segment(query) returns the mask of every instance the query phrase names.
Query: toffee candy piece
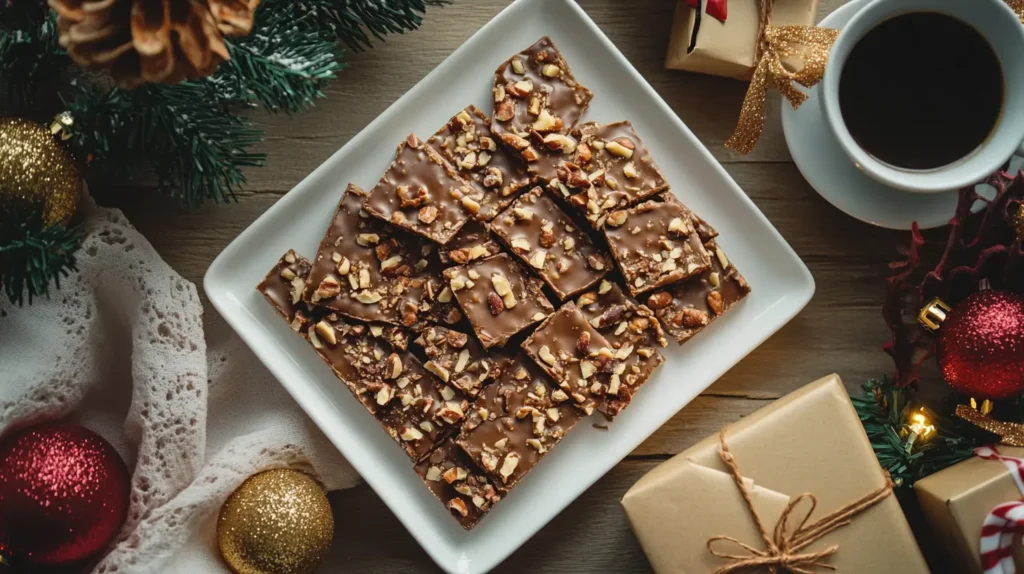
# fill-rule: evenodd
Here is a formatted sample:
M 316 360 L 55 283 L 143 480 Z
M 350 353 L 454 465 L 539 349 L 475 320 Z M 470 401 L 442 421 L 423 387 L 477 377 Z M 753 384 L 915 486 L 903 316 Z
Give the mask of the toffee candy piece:
M 634 351 L 628 347 L 617 350 L 612 348 L 611 343 L 591 325 L 573 303 L 569 302 L 546 320 L 537 329 L 522 345 L 526 353 L 550 376 L 555 380 L 561 390 L 568 394 L 574 405 L 588 415 L 596 409 L 607 411 L 608 402 L 618 399 L 623 388 L 622 376 L 625 372 L 625 362 Z
M 398 147 L 395 159 L 376 186 L 371 190 L 364 204 L 367 212 L 390 223 L 411 231 L 439 244 L 447 243 L 458 231 L 470 216 L 475 216 L 479 212 L 482 193 L 476 190 L 435 150 L 422 142 L 411 133 Z
M 371 414 L 377 415 L 383 406 L 379 399 L 381 391 L 386 387 L 380 375 L 382 362 L 392 352 L 382 339 L 383 328 L 379 326 L 371 327 L 361 324 L 349 322 L 335 313 L 329 313 L 311 324 L 302 334 L 310 343 L 321 358 Z
M 431 492 L 446 508 L 464 529 L 471 530 L 495 504 L 501 500 L 501 495 L 486 476 L 450 438 L 443 441 L 426 457 L 415 465 L 415 470 Z
M 648 307 L 652 308 L 668 333 L 680 344 L 684 343 L 747 296 L 751 290 L 746 281 L 716 243 L 711 241 L 706 244 L 706 250 L 712 254 L 710 268 L 699 276 L 670 285 L 651 294 L 647 301 Z
M 497 380 L 483 389 L 468 414 L 457 443 L 489 476 L 499 489 L 507 491 L 517 484 L 565 435 L 583 416 L 573 405 L 567 394 L 552 383 L 531 360 L 520 353 L 506 363 Z
M 304 331 L 310 318 L 311 311 L 307 304 L 301 299 L 311 267 L 310 262 L 292 250 L 288 250 L 259 284 L 257 289 L 273 306 L 277 312 L 291 324 L 293 331 Z
M 527 139 L 533 131 L 542 134 L 558 132 L 565 133 L 573 127 L 583 114 L 593 96 L 592 92 L 578 83 L 560 53 L 548 37 L 543 37 L 539 41 L 502 64 L 495 72 L 493 92 L 495 109 L 492 119 L 491 129 L 506 145 L 520 152 L 527 161 L 536 160 L 536 150 Z
M 383 358 L 380 364 L 380 379 L 384 384 L 375 397 L 379 406 L 378 419 L 387 431 L 414 461 L 421 459 L 440 441 L 455 432 L 461 425 L 470 405 L 465 395 L 433 374 L 412 354 L 394 352 Z
M 480 206 L 476 218 L 482 221 L 490 221 L 514 199 L 519 192 L 529 184 L 530 179 L 519 158 L 505 147 L 499 145 L 490 130 L 490 119 L 475 106 L 471 105 L 450 119 L 448 123 L 429 139 L 428 143 L 455 167 L 480 193 Z
M 636 390 L 646 382 L 654 371 L 664 362 L 664 358 L 658 350 L 658 346 L 665 347 L 667 343 L 662 327 L 652 310 L 638 303 L 622 291 L 618 284 L 603 279 L 597 288 L 581 294 L 576 301 L 577 307 L 590 324 L 606 337 L 617 354 L 625 348 L 634 349 L 624 361 L 625 369 L 621 377 L 622 389 L 616 399 L 610 400 L 602 411 L 610 415 L 616 415 L 627 406 Z
M 710 259 L 694 226 L 690 211 L 669 194 L 664 201 L 648 201 L 632 208 L 610 212 L 608 216 L 603 231 L 627 286 L 634 296 L 670 283 L 694 276 L 710 268 Z
M 303 299 L 314 305 L 335 311 L 350 317 L 367 321 L 379 321 L 420 329 L 425 321 L 455 323 L 461 318 L 461 313 L 452 305 L 437 300 L 444 286 L 438 270 L 434 245 L 416 239 L 368 215 L 362 208 L 366 193 L 354 185 L 349 185 L 339 204 L 331 224 L 321 242 L 303 293 Z
M 578 229 L 572 219 L 564 213 L 541 188 L 536 187 L 520 197 L 507 209 L 491 222 L 490 229 L 510 247 L 512 252 L 535 271 L 555 292 L 561 301 L 593 285 L 606 275 L 612 265 L 611 260 L 594 245 L 588 234 Z
M 482 345 L 486 348 L 504 345 L 510 337 L 548 316 L 555 309 L 543 292 L 539 280 L 530 277 L 505 253 L 462 266 L 450 268 L 443 272 L 451 290 Z
M 463 265 L 472 261 L 492 256 L 501 252 L 501 248 L 488 231 L 480 222 L 470 219 L 448 244 L 440 247 L 440 258 L 443 263 Z
M 421 348 L 429 360 L 423 366 L 446 383 L 460 390 L 470 397 L 476 397 L 481 388 L 494 377 L 499 368 L 498 361 L 488 356 L 473 337 L 464 333 L 441 327 L 427 327 L 413 343 Z
M 628 120 L 602 125 L 590 122 L 579 127 L 572 133 L 578 142 L 571 164 L 562 166 L 559 172 L 560 179 L 570 190 L 583 189 L 571 199 L 596 227 L 600 227 L 607 212 L 629 206 L 668 189 L 668 183 L 645 146 Z

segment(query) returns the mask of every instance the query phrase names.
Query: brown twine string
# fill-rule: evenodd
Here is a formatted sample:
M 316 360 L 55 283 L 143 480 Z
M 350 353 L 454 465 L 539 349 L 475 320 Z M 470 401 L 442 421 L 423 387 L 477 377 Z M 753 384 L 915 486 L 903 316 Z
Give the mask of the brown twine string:
M 708 550 L 714 555 L 731 562 L 715 570 L 713 574 L 726 574 L 750 568 L 766 567 L 770 573 L 775 574 L 779 569 L 796 574 L 813 574 L 813 567 L 832 570 L 837 567 L 823 561 L 837 551 L 837 544 L 815 552 L 800 552 L 805 548 L 835 530 L 851 523 L 854 517 L 883 500 L 891 494 L 893 485 L 887 472 L 884 486 L 847 505 L 840 508 L 810 524 L 808 521 L 816 508 L 817 500 L 813 494 L 804 493 L 791 500 L 781 514 L 770 536 L 754 507 L 749 490 L 744 483 L 739 467 L 727 445 L 724 428 L 719 435 L 721 447 L 719 452 L 740 492 L 751 516 L 760 533 L 765 549 L 758 549 L 730 536 L 721 535 L 710 538 L 707 543 Z M 793 531 L 789 529 L 789 517 L 805 499 L 811 504 Z M 728 553 L 715 548 L 715 543 L 719 541 L 732 544 L 744 550 L 746 554 Z

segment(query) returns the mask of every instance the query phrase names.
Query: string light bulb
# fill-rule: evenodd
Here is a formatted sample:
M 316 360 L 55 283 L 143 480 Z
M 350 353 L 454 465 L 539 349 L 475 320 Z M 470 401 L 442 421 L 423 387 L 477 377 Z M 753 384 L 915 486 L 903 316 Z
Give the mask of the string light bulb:
M 906 442 L 906 447 L 908 454 L 912 450 L 915 443 L 919 440 L 926 440 L 936 432 L 936 428 L 923 408 L 911 412 L 908 418 L 909 421 L 906 426 L 907 433 Z

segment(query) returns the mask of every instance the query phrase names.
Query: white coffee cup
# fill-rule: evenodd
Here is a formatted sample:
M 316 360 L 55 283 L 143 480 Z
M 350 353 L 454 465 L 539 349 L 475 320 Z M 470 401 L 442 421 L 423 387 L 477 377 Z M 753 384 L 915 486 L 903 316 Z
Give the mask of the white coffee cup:
M 827 123 L 850 159 L 869 176 L 890 187 L 912 192 L 929 193 L 959 189 L 979 182 L 999 169 L 1018 149 L 1024 154 L 1024 26 L 1003 0 L 873 0 L 863 7 L 841 31 L 832 49 L 821 86 L 822 105 Z M 851 135 L 840 110 L 839 97 L 840 76 L 852 49 L 870 31 L 883 22 L 894 17 L 913 12 L 943 13 L 973 26 L 990 44 L 999 60 L 1003 72 L 1004 95 L 1001 113 L 994 129 L 980 146 L 964 157 L 948 165 L 926 170 L 916 170 L 893 166 L 874 157 L 862 148 Z

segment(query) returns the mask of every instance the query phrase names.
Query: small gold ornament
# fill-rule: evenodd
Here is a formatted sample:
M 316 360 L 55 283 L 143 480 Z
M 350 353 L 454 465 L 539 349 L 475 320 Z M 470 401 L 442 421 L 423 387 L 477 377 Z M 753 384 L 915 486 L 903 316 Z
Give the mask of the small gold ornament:
M 0 222 L 23 208 L 42 210 L 44 225 L 67 224 L 74 214 L 82 186 L 82 180 L 68 151 L 61 146 L 48 128 L 35 122 L 16 118 L 0 118 Z
M 145 82 L 176 83 L 184 79 L 213 74 L 219 64 L 230 57 L 223 36 L 243 36 L 249 34 L 259 0 L 49 0 L 49 4 L 58 15 L 59 42 L 74 62 L 82 67 L 106 70 L 121 87 L 133 87 Z
M 217 527 L 218 546 L 223 557 L 233 571 L 239 574 L 299 574 L 312 572 L 321 563 L 330 547 L 334 529 L 333 515 L 324 491 L 313 479 L 303 473 L 287 469 L 277 469 L 262 472 L 247 479 L 227 500 L 221 510 Z

